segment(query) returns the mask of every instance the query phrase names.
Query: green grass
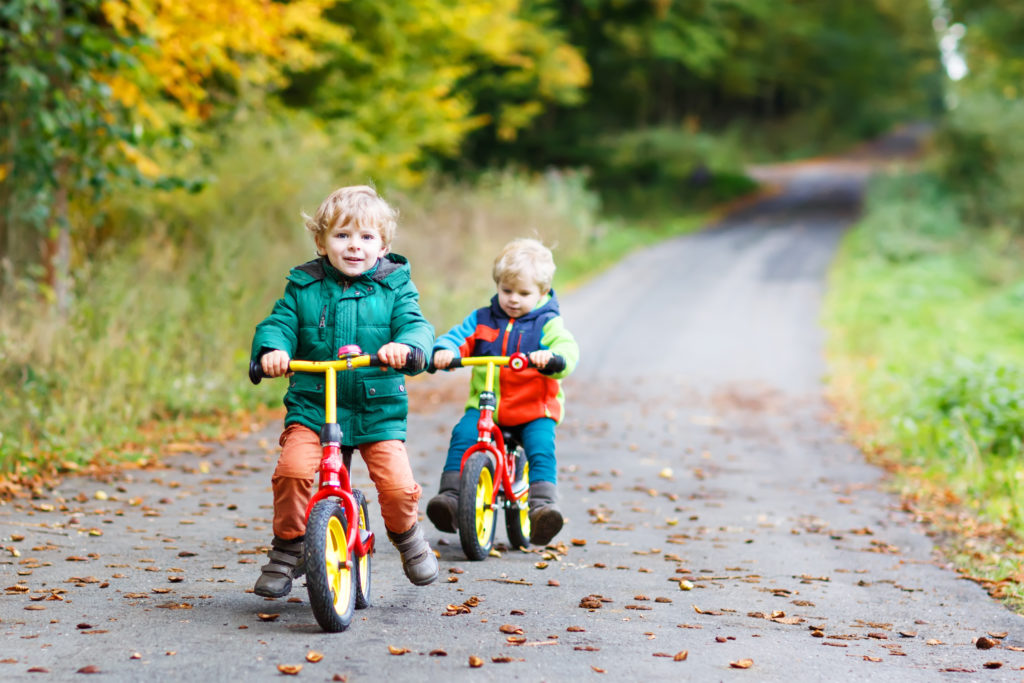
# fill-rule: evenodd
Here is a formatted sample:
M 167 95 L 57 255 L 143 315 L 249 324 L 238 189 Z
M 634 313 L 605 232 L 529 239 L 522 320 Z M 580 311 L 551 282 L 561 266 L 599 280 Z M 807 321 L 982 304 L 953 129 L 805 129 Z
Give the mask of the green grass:
M 1024 472 L 1020 460 L 1024 447 L 1024 296 L 1024 240 L 1005 229 L 982 229 L 962 224 L 956 203 L 929 174 L 880 177 L 870 188 L 864 219 L 846 236 L 832 274 L 825 312 L 834 393 L 862 447 L 894 467 L 905 490 L 941 491 L 942 505 L 925 513 L 940 526 L 956 531 L 953 554 L 971 572 L 985 576 L 1000 576 L 1007 554 L 1016 556 L 1014 537 L 1024 533 Z M 961 505 L 985 532 L 974 537 L 954 515 Z

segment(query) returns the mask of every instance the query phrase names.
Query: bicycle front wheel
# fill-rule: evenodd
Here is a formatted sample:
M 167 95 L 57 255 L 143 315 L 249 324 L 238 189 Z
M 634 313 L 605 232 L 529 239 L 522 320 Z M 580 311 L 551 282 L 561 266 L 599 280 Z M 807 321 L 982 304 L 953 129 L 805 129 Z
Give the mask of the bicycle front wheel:
M 312 609 L 317 622 L 326 632 L 343 632 L 350 624 L 354 614 L 357 589 L 357 571 L 352 561 L 347 543 L 347 524 L 343 508 L 337 501 L 329 498 L 320 501 L 312 508 L 307 525 L 305 544 L 306 583 Z
M 355 609 L 363 609 L 369 607 L 371 603 L 371 564 L 372 558 L 371 553 L 359 557 L 356 564 L 357 572 L 355 604 Z M 367 502 L 363 493 L 358 489 L 353 491 L 357 507 L 358 522 L 360 531 L 369 531 Z
M 469 560 L 478 561 L 485 559 L 492 549 L 495 532 L 496 513 L 494 503 L 494 467 L 491 460 L 486 453 L 479 452 L 471 456 L 464 466 L 460 483 L 460 489 L 458 513 L 458 523 L 460 539 L 463 550 Z

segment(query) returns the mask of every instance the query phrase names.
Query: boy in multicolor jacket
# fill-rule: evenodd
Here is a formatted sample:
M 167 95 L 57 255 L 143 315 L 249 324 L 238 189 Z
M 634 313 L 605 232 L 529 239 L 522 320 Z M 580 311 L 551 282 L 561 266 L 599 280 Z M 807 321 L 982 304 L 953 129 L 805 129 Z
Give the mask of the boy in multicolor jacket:
M 343 446 L 358 448 L 376 488 L 387 535 L 400 552 L 405 573 L 413 584 L 426 585 L 438 578 L 438 563 L 418 523 L 418 503 L 422 490 L 413 477 L 405 446 L 408 402 L 404 377 L 394 369 L 403 367 L 413 346 L 426 354 L 433 344 L 433 328 L 420 311 L 418 294 L 406 258 L 390 252 L 398 213 L 369 186 L 341 187 L 323 201 L 314 217 L 306 217 L 306 227 L 313 237 L 319 257 L 291 270 L 283 297 L 277 301 L 271 314 L 255 328 L 251 356 L 270 378 L 288 374 L 290 359 L 334 360 L 341 346 L 355 344 L 379 357 L 382 367 L 339 372 L 337 383 L 337 420 L 343 432 Z M 279 459 L 271 480 L 274 504 L 272 545 L 253 592 L 264 597 L 282 597 L 291 591 L 292 580 L 304 573 L 303 554 L 306 504 L 310 499 L 322 451 L 318 431 L 324 420 L 323 379 L 320 375 L 297 373 L 291 376 L 284 402 L 287 409 Z
M 447 368 L 455 357 L 525 353 L 536 367 L 517 372 L 501 367 L 495 391 L 498 402 L 494 420 L 500 426 L 517 431 L 527 455 L 530 475 L 529 512 L 531 527 L 530 543 L 546 546 L 562 528 L 563 518 L 557 504 L 555 441 L 555 427 L 563 418 L 564 398 L 560 380 L 574 371 L 579 355 L 577 343 L 564 324 L 555 294 L 551 288 L 555 267 L 551 251 L 535 239 L 518 239 L 507 244 L 494 263 L 492 275 L 498 289 L 489 306 L 477 309 L 434 343 L 433 365 L 441 369 Z M 479 394 L 483 390 L 486 367 L 474 367 L 465 414 L 453 429 L 438 494 L 428 502 L 427 516 L 440 531 L 456 532 L 461 459 L 465 450 L 476 442 Z M 564 368 L 558 370 L 551 361 L 556 355 L 564 359 Z

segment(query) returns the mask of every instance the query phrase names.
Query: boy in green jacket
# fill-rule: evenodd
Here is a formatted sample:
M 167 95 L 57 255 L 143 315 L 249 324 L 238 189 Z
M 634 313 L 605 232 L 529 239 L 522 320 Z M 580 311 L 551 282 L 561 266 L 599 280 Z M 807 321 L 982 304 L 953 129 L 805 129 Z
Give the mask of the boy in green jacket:
M 304 216 L 320 257 L 290 270 L 284 296 L 275 303 L 272 313 L 256 327 L 250 358 L 258 361 L 267 377 L 286 375 L 290 359 L 334 360 L 341 346 L 353 344 L 379 357 L 383 366 L 343 372 L 337 375 L 337 419 L 343 434 L 343 446 L 358 447 L 376 487 L 387 535 L 401 554 L 405 575 L 416 585 L 430 584 L 438 577 L 438 563 L 418 524 L 418 503 L 422 490 L 413 477 L 405 446 L 408 403 L 404 377 L 393 369 L 403 367 L 412 346 L 427 354 L 433 344 L 433 328 L 422 314 L 406 258 L 390 252 L 398 214 L 368 185 L 339 188 L 323 201 L 314 217 Z M 264 597 L 282 597 L 290 592 L 293 578 L 301 577 L 306 506 L 311 496 L 321 455 L 318 431 L 324 420 L 322 376 L 299 372 L 291 376 L 284 402 L 287 409 L 279 459 L 272 480 L 274 505 L 272 545 L 253 592 Z

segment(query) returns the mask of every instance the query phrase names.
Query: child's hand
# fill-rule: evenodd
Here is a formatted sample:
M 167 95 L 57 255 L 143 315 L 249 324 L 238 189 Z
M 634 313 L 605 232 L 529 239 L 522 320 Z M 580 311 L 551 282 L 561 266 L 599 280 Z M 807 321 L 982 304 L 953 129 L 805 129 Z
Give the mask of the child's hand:
M 393 342 L 389 342 L 380 348 L 377 353 L 378 358 L 382 364 L 394 368 L 403 368 L 410 352 L 410 347 L 404 344 Z
M 533 365 L 539 369 L 543 369 L 551 359 L 554 354 L 549 350 L 537 350 L 529 354 L 529 358 Z
M 447 369 L 455 357 L 454 351 L 444 349 L 440 349 L 435 352 L 433 356 L 433 365 L 439 369 Z
M 267 377 L 279 377 L 288 373 L 289 367 L 290 357 L 288 353 L 282 350 L 273 350 L 266 353 L 261 357 L 260 361 L 263 372 Z

